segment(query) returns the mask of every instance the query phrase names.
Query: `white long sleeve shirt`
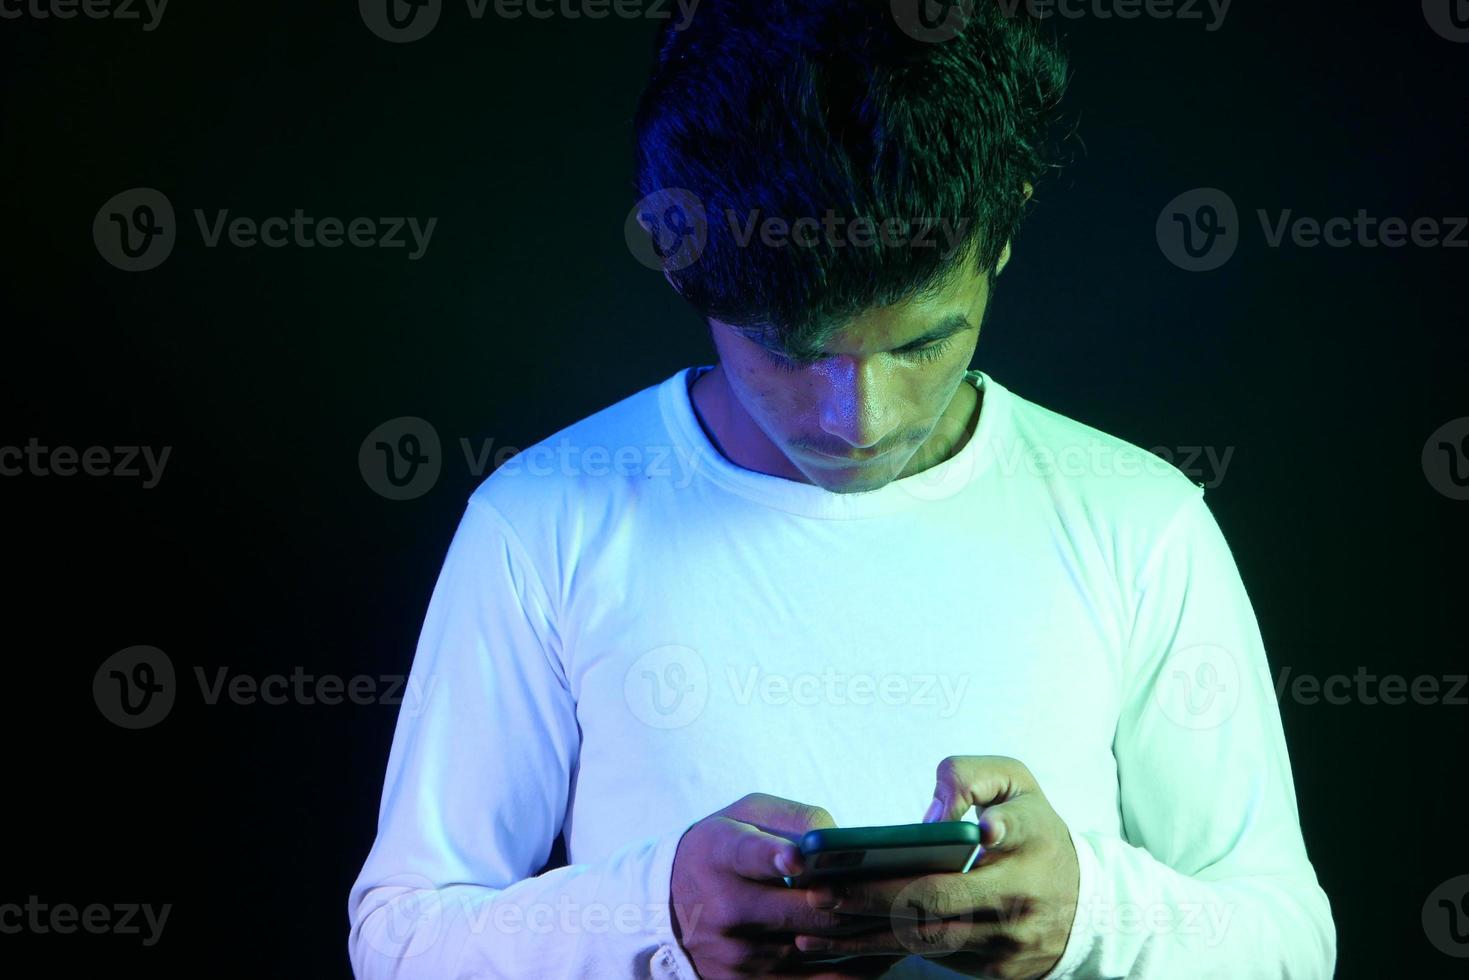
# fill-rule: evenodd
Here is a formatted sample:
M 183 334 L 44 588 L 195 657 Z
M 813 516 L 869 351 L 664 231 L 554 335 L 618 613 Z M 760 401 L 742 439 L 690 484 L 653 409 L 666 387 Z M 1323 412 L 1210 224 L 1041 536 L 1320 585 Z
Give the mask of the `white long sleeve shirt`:
M 957 455 L 926 471 L 866 493 L 844 494 L 736 467 L 709 442 L 692 410 L 688 386 L 706 367 L 684 370 L 552 435 L 499 467 L 472 495 L 433 592 L 411 671 L 425 698 L 401 710 L 388 762 L 376 841 L 349 895 L 350 957 L 359 980 L 553 977 L 694 979 L 698 974 L 672 932 L 668 906 L 674 850 L 687 827 L 752 791 L 826 807 L 841 827 L 920 822 L 932 798 L 937 764 L 948 755 L 1007 755 L 1024 762 L 1070 831 L 1080 863 L 1080 897 L 1066 951 L 1049 978 L 1329 978 L 1337 947 L 1330 906 L 1304 849 L 1288 755 L 1259 628 L 1228 547 L 1195 484 L 1154 455 L 1027 401 L 978 370 L 967 376 L 984 393 L 977 430 Z M 941 962 L 908 956 L 888 977 L 955 976 Z M 535 876 L 563 831 L 570 865 Z

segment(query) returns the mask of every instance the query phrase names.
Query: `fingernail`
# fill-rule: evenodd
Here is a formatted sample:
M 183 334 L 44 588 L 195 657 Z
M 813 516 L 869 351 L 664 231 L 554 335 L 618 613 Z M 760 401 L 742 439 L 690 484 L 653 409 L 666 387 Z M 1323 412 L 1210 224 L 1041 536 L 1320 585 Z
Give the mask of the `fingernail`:
M 928 809 L 922 821 L 924 823 L 934 822 L 944 811 L 944 805 L 941 799 L 935 798 Z
M 822 887 L 811 892 L 811 904 L 813 908 L 824 910 L 835 909 L 839 903 L 839 897 L 832 888 Z
M 784 876 L 789 876 L 794 873 L 791 868 L 789 860 L 785 851 L 778 851 L 774 861 L 777 871 Z

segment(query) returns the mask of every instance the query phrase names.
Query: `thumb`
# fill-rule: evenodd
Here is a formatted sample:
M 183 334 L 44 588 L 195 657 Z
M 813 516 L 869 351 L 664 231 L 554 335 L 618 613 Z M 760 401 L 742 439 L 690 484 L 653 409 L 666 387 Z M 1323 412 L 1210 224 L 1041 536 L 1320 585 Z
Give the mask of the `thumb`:
M 785 837 L 769 833 L 745 823 L 732 820 L 727 823 L 727 867 L 737 876 L 754 881 L 766 881 L 800 874 L 804 868 L 802 856 L 797 845 Z
M 798 875 L 804 871 L 804 861 L 797 843 L 808 830 L 836 827 L 835 821 L 826 809 L 766 794 L 755 793 L 746 796 L 720 811 L 720 815 L 736 823 L 741 832 L 733 841 L 730 865 L 737 875 L 755 880 Z
M 942 761 L 937 768 L 934 798 L 923 818 L 924 823 L 962 819 L 973 807 L 983 809 L 1017 797 L 1037 788 L 1034 778 L 1023 764 L 1013 758 L 1000 756 L 950 756 Z
M 721 815 L 747 823 L 770 833 L 797 840 L 809 830 L 836 827 L 834 819 L 824 808 L 766 794 L 754 793 L 746 796 L 720 811 Z
M 978 820 L 981 844 L 984 852 L 1013 850 L 1021 846 L 1026 835 L 1027 823 L 1025 819 L 1027 810 L 1040 801 L 1038 797 L 1031 795 L 1023 795 L 1009 801 L 981 809 Z

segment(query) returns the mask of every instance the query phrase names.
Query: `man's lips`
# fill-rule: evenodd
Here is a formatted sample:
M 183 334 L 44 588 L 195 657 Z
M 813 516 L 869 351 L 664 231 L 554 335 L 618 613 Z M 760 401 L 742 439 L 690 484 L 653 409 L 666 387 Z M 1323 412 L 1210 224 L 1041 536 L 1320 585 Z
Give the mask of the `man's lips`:
M 860 454 L 847 454 L 837 455 L 811 450 L 812 454 L 826 460 L 852 465 L 865 464 L 888 454 L 892 450 L 884 450 L 877 452 L 868 451 Z

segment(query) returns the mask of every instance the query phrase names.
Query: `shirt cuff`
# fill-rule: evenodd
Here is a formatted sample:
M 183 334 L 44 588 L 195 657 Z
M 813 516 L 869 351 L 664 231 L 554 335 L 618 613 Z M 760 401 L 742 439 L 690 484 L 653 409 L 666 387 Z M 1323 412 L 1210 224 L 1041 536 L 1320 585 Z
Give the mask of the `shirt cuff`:
M 691 824 L 665 835 L 655 850 L 649 874 L 649 881 L 656 894 L 669 903 L 669 915 L 658 920 L 663 923 L 655 932 L 654 940 L 658 944 L 648 962 L 648 975 L 654 980 L 700 980 L 689 956 L 673 933 L 674 911 L 671 904 L 671 876 L 678 845 Z
M 1087 962 L 1099 937 L 1095 931 L 1093 918 L 1084 911 L 1095 908 L 1102 897 L 1097 893 L 1104 883 L 1102 869 L 1099 859 L 1085 836 L 1074 832 L 1067 828 L 1077 857 L 1079 868 L 1079 882 L 1077 903 L 1072 918 L 1069 937 L 1063 955 L 1054 967 L 1040 980 L 1072 980 L 1077 977 L 1080 967 Z

